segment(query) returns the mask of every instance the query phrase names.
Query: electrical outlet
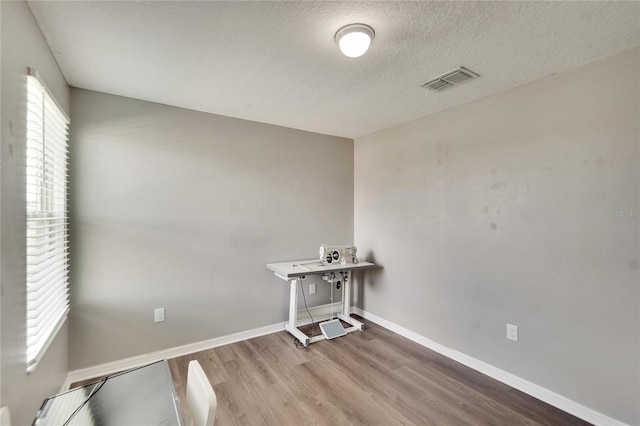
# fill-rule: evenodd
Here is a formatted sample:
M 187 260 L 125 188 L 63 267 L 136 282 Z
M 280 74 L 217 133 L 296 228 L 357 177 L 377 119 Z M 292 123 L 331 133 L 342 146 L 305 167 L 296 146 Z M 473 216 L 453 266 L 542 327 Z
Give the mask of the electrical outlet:
M 154 322 L 156 323 L 165 321 L 165 308 L 158 308 L 154 310 Z
M 314 283 L 310 283 L 309 286 L 309 293 L 311 294 L 315 294 L 316 292 L 316 284 Z
M 518 326 L 510 324 L 507 323 L 506 328 L 506 335 L 507 339 L 518 342 Z

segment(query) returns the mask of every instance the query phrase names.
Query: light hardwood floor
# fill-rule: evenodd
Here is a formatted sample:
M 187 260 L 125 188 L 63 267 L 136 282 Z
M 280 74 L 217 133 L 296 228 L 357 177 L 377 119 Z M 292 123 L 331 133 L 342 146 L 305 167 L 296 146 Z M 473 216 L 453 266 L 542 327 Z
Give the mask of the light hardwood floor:
M 184 408 L 187 365 L 192 358 L 199 361 L 213 386 L 218 398 L 216 425 L 471 425 L 587 425 L 583 421 L 436 353 L 363 319 L 366 330 L 328 341 L 321 341 L 297 350 L 292 337 L 285 331 L 169 360 L 176 389 Z

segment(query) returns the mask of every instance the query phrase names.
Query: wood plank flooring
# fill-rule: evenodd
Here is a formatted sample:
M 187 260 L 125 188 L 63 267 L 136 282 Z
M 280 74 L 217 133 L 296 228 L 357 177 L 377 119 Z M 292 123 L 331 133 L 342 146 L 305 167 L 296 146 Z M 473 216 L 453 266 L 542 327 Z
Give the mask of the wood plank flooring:
M 587 425 L 587 423 L 508 386 L 494 380 L 366 320 L 359 319 L 365 323 L 365 330 L 329 341 L 321 341 L 301 349 L 296 348 L 292 336 L 285 331 L 169 360 L 175 385 L 187 418 L 185 391 L 188 361 L 195 359 L 200 362 L 215 390 L 218 401 L 215 425 L 512 425 Z

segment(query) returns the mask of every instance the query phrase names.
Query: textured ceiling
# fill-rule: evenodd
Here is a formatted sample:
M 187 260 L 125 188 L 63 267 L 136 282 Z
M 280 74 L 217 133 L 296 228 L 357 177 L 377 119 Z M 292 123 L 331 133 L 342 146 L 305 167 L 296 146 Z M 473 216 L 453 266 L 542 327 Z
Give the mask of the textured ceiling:
M 333 135 L 355 138 L 434 113 L 640 46 L 640 2 L 398 2 L 380 1 L 342 2 L 240 1 L 28 1 L 32 11 L 67 80 L 71 86 L 208 112 Z M 339 53 L 333 34 L 345 24 L 363 22 L 373 27 L 377 34 L 367 55 L 353 60 Z M 478 79 L 437 94 L 417 85 L 462 65 L 481 75 Z

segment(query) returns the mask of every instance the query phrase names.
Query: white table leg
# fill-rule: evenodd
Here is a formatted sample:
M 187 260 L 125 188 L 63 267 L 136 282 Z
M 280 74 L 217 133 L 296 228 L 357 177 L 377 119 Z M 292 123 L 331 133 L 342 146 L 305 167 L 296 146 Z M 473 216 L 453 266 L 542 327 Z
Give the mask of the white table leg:
M 355 331 L 360 331 L 364 330 L 364 324 L 350 317 L 351 297 L 351 271 L 349 271 L 346 276 L 346 279 L 342 286 L 343 290 L 342 296 L 343 300 L 343 306 L 342 313 L 338 317 L 342 320 L 352 325 L 352 327 L 346 329 L 347 333 Z
M 343 315 L 348 316 L 350 315 L 351 297 L 351 272 L 349 271 L 345 276 L 346 280 L 343 284 Z
M 298 284 L 298 280 L 292 280 L 290 283 L 290 298 L 289 321 L 289 325 L 292 329 L 297 327 L 297 302 Z
M 305 347 L 309 345 L 309 337 L 297 328 L 297 317 L 298 313 L 297 306 L 298 280 L 292 280 L 290 283 L 290 299 L 289 320 L 285 327 L 285 329 L 300 341 Z

